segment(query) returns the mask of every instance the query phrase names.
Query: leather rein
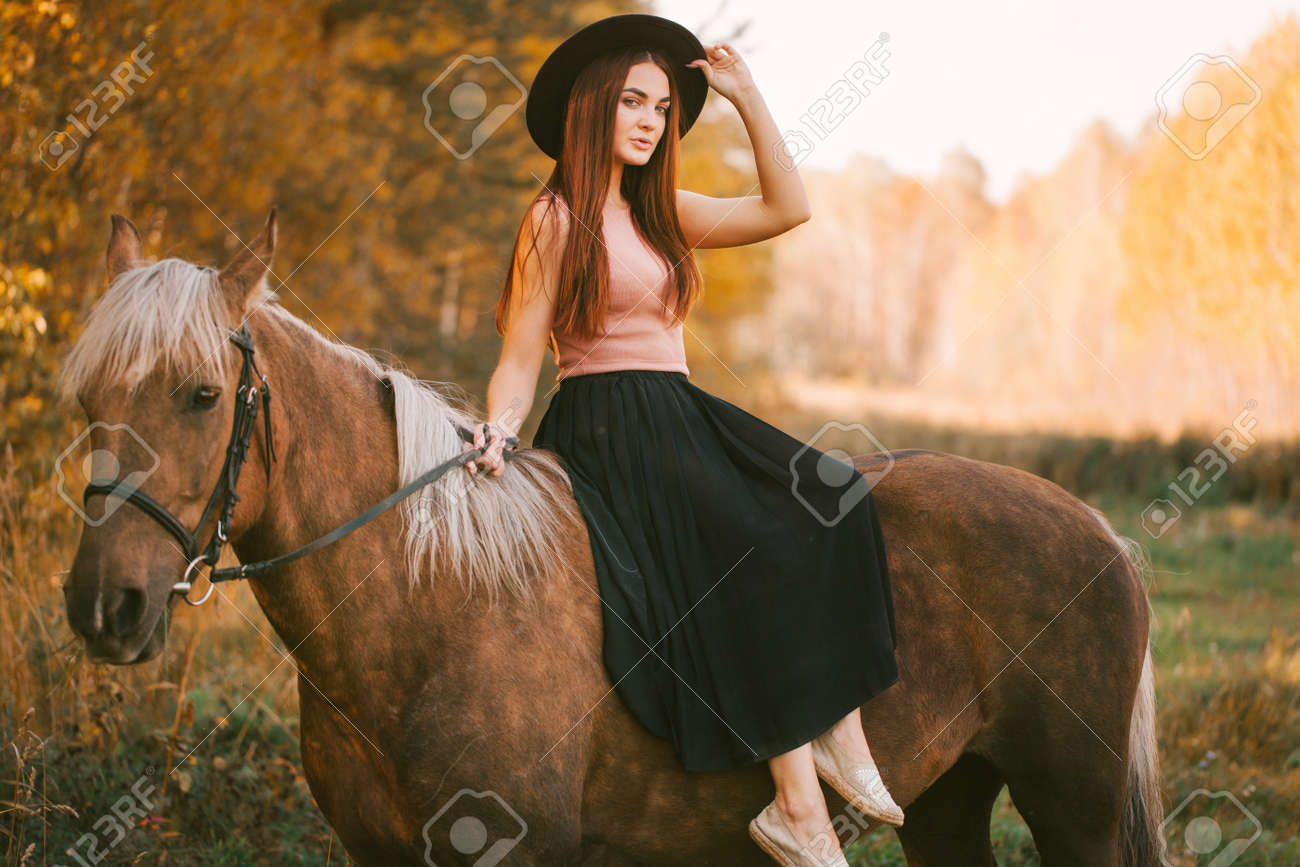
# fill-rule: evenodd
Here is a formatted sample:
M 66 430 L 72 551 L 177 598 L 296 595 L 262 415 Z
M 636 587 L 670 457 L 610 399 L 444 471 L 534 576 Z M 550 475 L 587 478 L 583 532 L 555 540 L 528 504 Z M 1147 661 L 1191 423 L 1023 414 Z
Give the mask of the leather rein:
M 154 519 L 179 542 L 189 563 L 182 578 L 171 590 L 191 605 L 199 606 L 209 598 L 216 583 L 260 576 L 273 569 L 324 547 L 364 525 L 454 468 L 480 456 L 491 446 L 491 439 L 482 447 L 462 452 L 428 471 L 347 522 L 301 547 L 269 559 L 210 571 L 208 590 L 196 601 L 189 599 L 192 573 L 201 562 L 214 568 L 228 539 L 228 532 L 235 505 L 240 499 L 235 489 L 247 455 L 259 408 L 259 397 L 263 414 L 265 445 L 264 455 L 268 484 L 275 455 L 270 412 L 271 389 L 268 380 L 256 366 L 252 336 L 245 321 L 238 331 L 231 329 L 230 339 L 241 349 L 242 361 L 240 383 L 235 396 L 234 420 L 223 467 L 217 482 L 193 531 L 155 499 L 134 487 L 124 494 L 119 483 L 90 481 L 83 494 L 83 503 L 94 494 L 112 495 L 132 503 Z M 219 501 L 220 513 L 215 527 L 206 544 L 201 547 L 197 536 Z M 518 447 L 518 437 L 510 436 L 505 439 L 504 459 L 513 459 L 512 451 Z M 464 441 L 473 442 L 474 433 L 453 419 L 451 423 Z

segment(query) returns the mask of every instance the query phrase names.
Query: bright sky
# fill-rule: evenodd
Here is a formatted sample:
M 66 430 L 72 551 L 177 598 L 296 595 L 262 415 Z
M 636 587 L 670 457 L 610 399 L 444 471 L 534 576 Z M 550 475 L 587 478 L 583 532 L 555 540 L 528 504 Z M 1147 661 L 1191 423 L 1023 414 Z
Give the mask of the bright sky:
M 803 130 L 813 147 L 800 166 L 835 169 L 857 150 L 882 158 L 897 172 L 933 177 L 945 152 L 962 145 L 984 163 L 990 197 L 1002 202 L 1023 172 L 1038 174 L 1052 169 L 1091 120 L 1103 116 L 1130 142 L 1144 123 L 1154 123 L 1157 93 L 1197 53 L 1230 55 L 1249 74 L 1244 54 L 1274 19 L 1300 8 L 1300 2 L 1173 0 L 1097 0 L 1088 3 L 1040 2 L 909 2 L 873 3 L 827 0 L 747 0 L 743 3 L 704 5 L 698 0 L 658 0 L 655 12 L 690 27 L 705 44 L 722 39 L 748 18 L 749 32 L 732 43 L 748 65 L 781 131 Z M 856 61 L 864 58 L 880 33 L 888 33 L 883 64 L 889 74 L 836 127 L 821 136 L 800 118 Z

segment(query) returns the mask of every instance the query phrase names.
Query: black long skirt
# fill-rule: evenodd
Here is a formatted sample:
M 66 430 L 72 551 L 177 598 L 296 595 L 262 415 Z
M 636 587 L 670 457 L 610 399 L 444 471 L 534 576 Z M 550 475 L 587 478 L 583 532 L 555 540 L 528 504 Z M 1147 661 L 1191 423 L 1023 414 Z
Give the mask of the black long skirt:
M 765 760 L 806 743 L 898 680 L 893 607 L 881 527 L 866 479 L 840 461 L 694 385 L 682 372 L 628 369 L 563 378 L 540 422 L 532 444 L 562 456 L 588 527 L 603 609 L 603 660 L 617 693 L 649 732 L 669 740 L 686 771 L 717 771 Z

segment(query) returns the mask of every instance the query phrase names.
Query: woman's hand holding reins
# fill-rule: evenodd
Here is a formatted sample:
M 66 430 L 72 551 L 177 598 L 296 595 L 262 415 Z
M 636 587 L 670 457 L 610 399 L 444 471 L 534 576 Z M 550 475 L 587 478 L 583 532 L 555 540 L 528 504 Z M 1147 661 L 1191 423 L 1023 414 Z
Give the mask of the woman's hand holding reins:
M 484 422 L 474 427 L 474 443 L 465 442 L 462 451 L 481 448 L 485 442 L 490 442 L 489 448 L 481 455 L 474 460 L 465 462 L 466 469 L 473 475 L 481 469 L 487 471 L 493 478 L 501 476 L 505 468 L 504 450 L 506 438 L 509 434 L 502 426 L 494 422 Z

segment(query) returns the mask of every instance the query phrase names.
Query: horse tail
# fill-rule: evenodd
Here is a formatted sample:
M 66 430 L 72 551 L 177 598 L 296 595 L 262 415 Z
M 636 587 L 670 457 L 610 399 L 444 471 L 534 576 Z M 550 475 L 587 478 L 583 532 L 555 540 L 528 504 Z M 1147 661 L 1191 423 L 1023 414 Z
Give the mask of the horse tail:
M 1130 721 L 1127 794 L 1120 830 L 1120 863 L 1126 867 L 1147 867 L 1166 864 L 1165 842 L 1162 834 L 1163 810 L 1160 789 L 1160 772 L 1155 727 L 1155 697 L 1151 649 L 1148 641 L 1137 693 Z
M 1127 789 L 1120 830 L 1120 864 L 1124 867 L 1149 867 L 1168 864 L 1166 847 L 1161 827 L 1164 818 L 1160 787 L 1160 769 L 1155 724 L 1155 690 L 1150 638 L 1148 634 L 1139 682 L 1130 718 L 1128 753 Z M 1152 572 L 1150 564 L 1140 544 L 1133 540 L 1119 535 L 1100 511 L 1089 506 L 1117 547 L 1124 555 L 1146 598 L 1149 612 L 1153 614 L 1148 593 Z

